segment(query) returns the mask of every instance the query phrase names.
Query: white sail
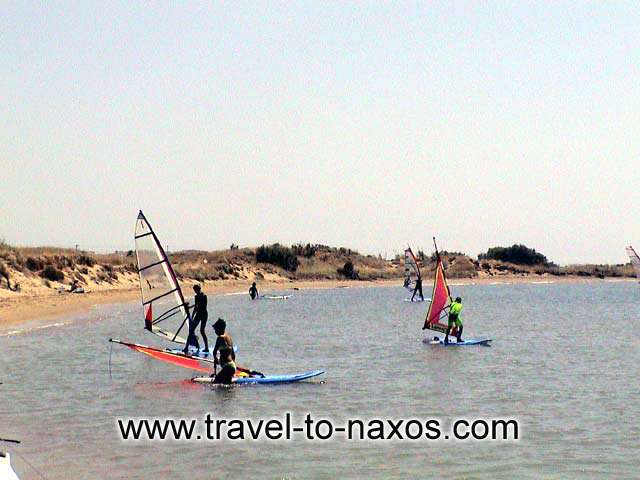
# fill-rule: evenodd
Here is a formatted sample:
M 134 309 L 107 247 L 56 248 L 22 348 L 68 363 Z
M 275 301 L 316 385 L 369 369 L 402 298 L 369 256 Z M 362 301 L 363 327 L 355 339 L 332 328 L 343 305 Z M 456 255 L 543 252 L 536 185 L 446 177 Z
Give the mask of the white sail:
M 633 266 L 636 273 L 636 277 L 640 279 L 640 258 L 632 246 L 628 246 L 627 248 L 626 246 L 626 251 L 630 259 L 630 261 Z
M 185 338 L 180 336 L 180 333 L 188 334 L 189 320 L 189 311 L 175 274 L 166 254 L 161 245 L 155 233 L 142 212 L 140 211 L 137 219 L 135 233 L 135 244 L 145 324 L 145 328 L 158 336 L 177 343 L 186 344 Z
M 415 288 L 417 278 L 420 277 L 420 270 L 418 265 L 417 260 L 410 247 L 408 247 L 405 251 L 404 283 L 404 286 L 408 291 L 413 292 Z
M 0 480 L 20 480 L 11 466 L 9 453 L 0 452 Z

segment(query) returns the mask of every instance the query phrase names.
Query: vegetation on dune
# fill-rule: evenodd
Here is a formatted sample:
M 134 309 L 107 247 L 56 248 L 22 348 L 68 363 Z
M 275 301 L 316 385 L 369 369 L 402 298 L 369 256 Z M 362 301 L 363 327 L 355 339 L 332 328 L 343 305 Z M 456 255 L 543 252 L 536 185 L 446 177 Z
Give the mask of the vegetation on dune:
M 354 264 L 351 260 L 347 260 L 343 266 L 343 267 L 337 269 L 337 273 L 341 275 L 350 280 L 359 280 L 359 276 L 358 271 L 354 268 Z
M 54 281 L 61 282 L 64 280 L 64 273 L 52 265 L 47 265 L 40 274 L 42 277 L 50 281 Z
M 452 258 L 459 257 L 468 257 L 465 253 L 453 251 L 452 251 L 443 250 L 438 252 L 438 253 L 442 259 Z M 435 262 L 437 258 L 437 256 L 436 252 L 433 252 L 429 258 L 431 262 Z M 422 253 L 422 258 L 420 259 L 424 260 L 424 252 L 419 252 Z
M 276 243 L 255 248 L 240 248 L 234 243 L 230 249 L 218 251 L 185 250 L 171 253 L 170 259 L 179 279 L 201 282 L 234 280 L 238 281 L 327 280 L 366 280 L 397 279 L 402 277 L 404 269 L 403 255 L 398 255 L 392 260 L 385 260 L 381 256 L 363 255 L 352 249 L 330 247 L 322 244 L 302 243 L 287 246 Z M 74 280 L 84 285 L 96 284 L 119 285 L 125 280 L 124 287 L 128 288 L 137 280 L 134 251 L 104 254 L 53 247 L 14 247 L 0 239 L 0 289 L 16 291 L 20 290 L 20 285 L 43 285 L 57 289 L 60 282 L 69 283 Z M 608 265 L 573 265 L 561 267 L 549 262 L 544 255 L 523 245 L 514 245 L 510 247 L 492 247 L 476 260 L 461 252 L 440 251 L 448 278 L 498 277 L 508 275 L 526 276 L 531 274 L 561 276 L 576 276 L 602 278 L 635 276 L 630 264 Z M 427 255 L 418 249 L 417 258 L 424 278 L 432 277 L 435 267 L 435 254 Z
M 103 282 L 112 283 L 118 280 L 121 273 L 135 272 L 136 268 L 130 260 L 126 261 L 121 253 L 117 252 L 110 254 L 98 254 L 70 249 L 50 247 L 14 247 L 0 239 L 0 278 L 6 279 L 6 287 L 4 282 L 0 281 L 0 287 L 15 291 L 21 290 L 21 284 L 16 282 L 15 278 L 33 283 L 37 279 L 37 283 L 54 289 L 52 282 L 62 282 L 76 280 L 86 285 L 89 280 L 99 284 Z
M 329 247 L 324 245 L 307 243 L 306 246 L 300 243 L 292 245 L 291 249 L 293 253 L 297 256 L 308 258 L 314 257 L 319 251 L 329 251 L 332 249 Z
M 267 263 L 279 266 L 287 271 L 294 272 L 298 269 L 299 261 L 294 249 L 276 243 L 268 246 L 262 245 L 256 251 L 256 261 L 260 263 Z
M 4 263 L 0 262 L 0 288 L 2 285 L 2 279 L 3 277 L 6 281 L 7 287 L 9 290 L 15 291 L 19 291 L 20 287 L 19 284 L 11 285 L 10 273 L 8 269 Z
M 518 265 L 526 265 L 530 266 L 537 265 L 548 265 L 549 263 L 546 256 L 538 252 L 534 249 L 529 248 L 522 244 L 515 244 L 509 247 L 490 247 L 486 253 L 478 255 L 478 260 L 496 260 L 511 263 Z

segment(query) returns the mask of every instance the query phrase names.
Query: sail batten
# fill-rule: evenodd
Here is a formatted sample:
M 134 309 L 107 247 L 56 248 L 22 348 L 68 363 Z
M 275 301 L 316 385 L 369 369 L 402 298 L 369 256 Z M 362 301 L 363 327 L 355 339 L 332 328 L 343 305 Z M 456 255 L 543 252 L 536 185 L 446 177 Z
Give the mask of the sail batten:
M 165 261 L 163 260 L 161 260 L 157 262 L 146 266 L 141 269 L 138 270 L 138 273 L 140 273 L 140 272 L 161 264 Z
M 177 289 L 173 289 L 160 295 L 145 302 L 143 302 L 143 305 L 147 305 L 152 303 L 160 299 L 177 291 Z
M 142 234 L 138 235 L 136 235 L 135 234 L 134 239 L 138 240 L 137 239 L 143 238 L 148 236 L 153 235 L 153 232 L 150 232 Z
M 155 334 L 172 342 L 184 344 L 186 340 L 178 335 L 190 317 L 188 306 L 169 260 L 156 235 L 141 210 L 136 221 L 135 243 L 142 302 L 145 319 L 145 328 Z M 156 327 L 159 322 L 163 322 L 163 329 Z

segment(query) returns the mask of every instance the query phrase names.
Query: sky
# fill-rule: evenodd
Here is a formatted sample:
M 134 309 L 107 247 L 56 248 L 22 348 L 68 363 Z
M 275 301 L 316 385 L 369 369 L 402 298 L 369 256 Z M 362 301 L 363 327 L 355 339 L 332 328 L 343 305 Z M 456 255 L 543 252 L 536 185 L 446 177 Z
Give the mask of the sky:
M 635 2 L 97 2 L 24 2 L 3 2 L 0 8 L 0 237 L 15 245 L 75 246 L 98 251 L 131 249 L 137 211 L 141 209 L 169 249 L 212 249 L 268 243 L 320 243 L 390 256 L 409 245 L 431 252 L 434 234 L 441 249 L 477 254 L 492 246 L 525 243 L 558 263 L 623 263 L 626 244 L 640 245 L 640 10 Z

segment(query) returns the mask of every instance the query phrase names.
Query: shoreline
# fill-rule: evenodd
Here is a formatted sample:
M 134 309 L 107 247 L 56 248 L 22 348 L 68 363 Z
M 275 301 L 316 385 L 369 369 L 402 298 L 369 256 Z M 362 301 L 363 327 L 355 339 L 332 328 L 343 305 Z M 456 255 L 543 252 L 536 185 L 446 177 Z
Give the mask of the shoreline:
M 13 297 L 0 298 L 0 330 L 29 323 L 37 324 L 45 321 L 88 311 L 94 306 L 132 302 L 140 298 L 139 287 L 133 288 L 118 288 L 96 291 L 83 294 L 61 293 L 53 293 L 45 295 L 17 295 Z M 576 276 L 570 277 L 558 277 L 533 275 L 521 276 L 505 276 L 496 277 L 454 278 L 449 280 L 450 286 L 465 285 L 537 284 L 576 283 L 595 283 L 608 282 L 612 283 L 637 282 L 635 278 L 626 278 L 610 277 L 603 279 Z M 284 291 L 316 289 L 390 287 L 401 287 L 402 279 L 393 279 L 389 280 L 357 281 L 323 280 L 308 280 L 277 282 L 260 282 L 258 288 L 261 293 L 280 293 Z M 247 292 L 250 282 L 246 281 L 208 281 L 202 283 L 203 289 L 207 295 L 215 296 L 233 293 L 241 294 Z M 190 287 L 197 282 L 186 281 L 182 283 L 186 295 L 190 295 Z

